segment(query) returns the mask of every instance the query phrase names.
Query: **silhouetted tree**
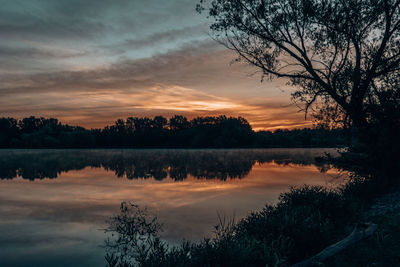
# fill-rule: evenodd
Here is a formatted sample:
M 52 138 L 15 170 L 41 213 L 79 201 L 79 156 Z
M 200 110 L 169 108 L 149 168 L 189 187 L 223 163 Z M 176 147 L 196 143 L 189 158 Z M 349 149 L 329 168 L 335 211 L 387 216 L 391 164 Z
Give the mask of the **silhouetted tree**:
M 173 117 L 169 119 L 169 128 L 172 130 L 180 130 L 188 128 L 190 124 L 189 125 L 188 119 L 180 115 L 174 115 Z
M 162 116 L 156 116 L 155 118 L 154 116 L 153 123 L 153 127 L 160 130 L 166 128 L 168 122 L 167 119 Z
M 87 130 L 81 127 L 61 124 L 57 119 L 51 119 L 31 117 L 18 120 L 11 118 L 0 118 L 0 147 L 39 148 L 80 148 L 103 147 L 183 147 L 187 148 L 194 147 L 225 148 L 246 147 L 330 147 L 339 146 L 344 144 L 342 136 L 334 134 L 345 132 L 340 129 L 309 129 L 269 132 L 254 132 L 247 120 L 241 117 L 212 116 L 204 117 L 197 117 L 189 121 L 186 117 L 176 115 L 168 120 L 160 115 L 153 118 L 141 117 L 130 117 L 125 120 L 119 118 L 113 125 L 98 129 Z
M 239 58 L 259 68 L 264 75 L 289 79 L 291 84 L 299 88 L 293 95 L 294 99 L 304 102 L 306 112 L 312 107 L 338 106 L 348 117 L 354 126 L 363 131 L 370 131 L 377 127 L 371 123 L 387 108 L 384 107 L 386 96 L 391 96 L 391 101 L 398 104 L 400 99 L 393 97 L 398 90 L 400 54 L 400 1 L 393 0 L 259 0 L 201 0 L 197 8 L 199 12 L 206 10 L 213 21 L 211 28 L 225 46 L 237 52 Z
M 10 145 L 11 141 L 19 135 L 18 123 L 16 119 L 12 118 L 0 118 L 0 147 L 7 147 Z

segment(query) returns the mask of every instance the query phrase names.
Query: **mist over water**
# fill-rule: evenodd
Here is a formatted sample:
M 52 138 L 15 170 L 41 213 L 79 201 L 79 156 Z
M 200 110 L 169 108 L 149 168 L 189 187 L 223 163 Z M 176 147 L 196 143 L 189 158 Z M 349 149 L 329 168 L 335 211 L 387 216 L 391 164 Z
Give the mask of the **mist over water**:
M 332 154 L 338 153 L 333 149 L 273 149 L 193 150 L 127 150 L 0 150 L 0 255 L 4 266 L 101 266 L 105 264 L 103 243 L 106 236 L 102 230 L 107 227 L 107 219 L 118 212 L 121 201 L 129 201 L 148 208 L 157 215 L 164 226 L 163 238 L 172 243 L 179 243 L 181 239 L 197 240 L 212 234 L 213 227 L 217 222 L 219 214 L 240 219 L 253 210 L 261 209 L 267 203 L 274 203 L 281 192 L 288 190 L 288 186 L 300 186 L 304 184 L 334 186 L 341 182 L 337 171 L 328 166 L 317 164 L 314 158 L 328 152 Z

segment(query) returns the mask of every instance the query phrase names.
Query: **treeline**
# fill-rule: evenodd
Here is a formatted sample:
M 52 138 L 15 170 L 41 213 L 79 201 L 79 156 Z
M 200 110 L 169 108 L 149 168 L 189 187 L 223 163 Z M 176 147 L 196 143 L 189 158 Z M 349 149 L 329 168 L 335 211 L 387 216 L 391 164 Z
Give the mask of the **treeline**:
M 168 119 L 162 116 L 157 116 L 153 118 L 141 117 L 130 117 L 125 120 L 119 118 L 112 126 L 107 126 L 102 129 L 93 129 L 89 130 L 82 127 L 63 124 L 54 118 L 30 117 L 19 120 L 12 118 L 0 118 L 0 148 L 7 148 L 127 148 L 149 148 L 153 147 L 162 148 L 237 148 L 258 147 L 262 148 L 277 147 L 334 147 L 346 145 L 344 130 L 306 129 L 267 131 L 254 132 L 247 120 L 241 117 L 228 117 L 224 116 L 208 117 L 199 117 L 189 120 L 185 116 L 176 115 Z

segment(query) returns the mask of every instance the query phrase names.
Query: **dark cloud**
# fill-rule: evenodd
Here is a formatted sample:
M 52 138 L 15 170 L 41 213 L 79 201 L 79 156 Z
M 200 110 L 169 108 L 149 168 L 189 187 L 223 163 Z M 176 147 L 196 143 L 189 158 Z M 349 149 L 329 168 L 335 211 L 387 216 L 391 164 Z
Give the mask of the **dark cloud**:
M 140 30 L 145 32 L 146 30 L 159 25 L 168 27 L 168 24 L 176 20 L 171 18 L 171 14 L 179 14 L 181 19 L 193 17 L 195 2 L 183 0 L 167 1 L 142 1 L 120 0 L 116 1 L 98 0 L 61 0 L 57 1 L 51 0 L 37 1 L 39 0 L 32 0 L 30 1 L 0 1 L 2 8 L 0 11 L 0 33 L 2 36 L 25 37 L 43 37 L 67 39 L 72 38 L 90 38 L 97 37 L 101 34 L 132 32 Z
M 42 38 L 48 39 L 59 38 L 64 39 L 79 38 L 83 38 L 85 39 L 94 37 L 95 34 L 105 31 L 107 27 L 106 24 L 100 21 L 93 21 L 86 17 L 76 18 L 55 13 L 50 10 L 48 10 L 46 6 L 39 6 L 31 11 L 26 10 L 25 11 L 23 5 L 20 10 L 15 11 L 4 8 L 0 11 L 0 33 L 3 37 L 12 38 L 19 40 L 28 38 L 40 40 Z
M 26 59 L 27 58 L 38 58 L 42 59 L 57 58 L 70 58 L 82 56 L 88 53 L 85 52 L 77 51 L 71 51 L 52 49 L 46 49 L 31 47 L 8 47 L 0 46 L 0 56 L 3 60 L 8 57 L 13 58 L 17 57 Z
M 120 44 L 113 45 L 111 46 L 107 46 L 107 48 L 115 49 L 118 48 L 123 51 L 134 49 L 140 49 L 149 46 L 159 45 L 179 40 L 181 38 L 188 38 L 204 36 L 206 32 L 207 28 L 206 23 L 198 25 L 165 31 L 152 34 L 144 38 L 132 39 L 128 39 Z
M 0 94 L 4 96 L 11 94 L 38 92 L 54 92 L 68 90 L 68 92 L 75 91 L 95 91 L 103 89 L 123 90 L 124 89 L 130 92 L 137 90 L 142 90 L 150 86 L 161 83 L 174 84 L 180 84 L 183 86 L 190 86 L 194 83 L 204 83 L 201 77 L 215 71 L 217 67 L 210 64 L 214 57 L 225 57 L 224 52 L 220 55 L 221 51 L 216 47 L 214 43 L 194 43 L 193 45 L 185 47 L 183 49 L 156 56 L 149 58 L 134 60 L 123 60 L 108 67 L 81 71 L 72 71 L 50 72 L 36 74 L 32 75 L 4 76 L 0 77 L 1 84 L 0 87 Z M 228 67 L 227 61 L 222 62 L 222 64 Z M 226 72 L 226 70 L 222 69 L 219 71 Z M 200 68 L 203 72 L 199 73 Z

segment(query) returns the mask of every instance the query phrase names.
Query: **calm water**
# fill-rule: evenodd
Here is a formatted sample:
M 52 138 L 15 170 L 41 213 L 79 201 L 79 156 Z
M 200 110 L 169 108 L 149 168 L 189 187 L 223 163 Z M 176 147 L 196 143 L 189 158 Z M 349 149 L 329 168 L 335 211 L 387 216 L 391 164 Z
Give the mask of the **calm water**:
M 272 149 L 252 150 L 241 150 L 0 150 L 0 266 L 104 266 L 104 245 L 106 221 L 109 217 L 118 213 L 121 201 L 131 201 L 156 213 L 164 226 L 163 237 L 171 243 L 178 243 L 182 238 L 194 240 L 209 236 L 218 218 L 217 213 L 230 217 L 241 218 L 251 211 L 260 209 L 267 203 L 274 203 L 281 192 L 287 191 L 289 186 L 308 184 L 334 186 L 339 182 L 336 170 L 316 165 L 314 158 L 327 152 L 336 154 L 334 149 Z

